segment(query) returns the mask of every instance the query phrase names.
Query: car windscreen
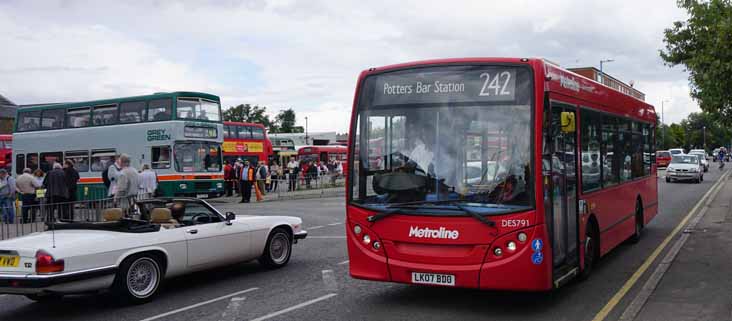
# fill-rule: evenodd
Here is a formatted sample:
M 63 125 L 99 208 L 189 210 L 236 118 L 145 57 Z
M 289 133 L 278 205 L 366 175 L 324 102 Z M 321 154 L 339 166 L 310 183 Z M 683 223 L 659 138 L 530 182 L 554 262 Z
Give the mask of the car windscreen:
M 675 155 L 677 156 L 673 156 L 671 163 L 674 164 L 697 164 L 698 162 L 698 158 L 697 156 L 687 155 Z

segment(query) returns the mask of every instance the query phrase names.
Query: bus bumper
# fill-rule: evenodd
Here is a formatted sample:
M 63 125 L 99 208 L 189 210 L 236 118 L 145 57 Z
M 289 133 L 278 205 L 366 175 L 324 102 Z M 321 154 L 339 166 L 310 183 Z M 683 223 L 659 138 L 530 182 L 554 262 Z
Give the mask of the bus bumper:
M 352 277 L 361 279 L 423 285 L 416 280 L 416 273 L 428 273 L 451 276 L 455 284 L 445 286 L 499 290 L 524 291 L 543 291 L 552 289 L 551 274 L 551 259 L 550 250 L 545 247 L 536 252 L 531 245 L 532 240 L 538 239 L 545 240 L 543 225 L 528 228 L 524 230 L 530 236 L 523 246 L 519 248 L 511 255 L 503 248 L 504 253 L 499 257 L 494 254 L 493 250 L 496 245 L 508 243 L 507 239 L 515 233 L 498 237 L 491 245 L 477 246 L 485 252 L 485 258 L 482 263 L 478 262 L 474 264 L 437 264 L 425 262 L 412 262 L 387 258 L 389 253 L 389 241 L 384 241 L 384 252 L 380 253 L 358 242 L 348 242 L 349 258 L 349 270 Z M 348 234 L 352 234 L 349 228 Z M 536 258 L 541 255 L 541 259 Z

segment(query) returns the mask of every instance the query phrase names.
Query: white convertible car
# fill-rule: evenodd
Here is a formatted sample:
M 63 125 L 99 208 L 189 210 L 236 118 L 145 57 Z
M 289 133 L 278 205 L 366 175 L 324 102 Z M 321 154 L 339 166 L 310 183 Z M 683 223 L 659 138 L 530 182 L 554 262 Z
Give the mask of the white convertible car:
M 163 279 L 214 267 L 257 259 L 265 266 L 276 268 L 286 265 L 291 257 L 292 244 L 307 236 L 307 232 L 301 229 L 301 218 L 285 216 L 237 216 L 230 212 L 223 215 L 203 200 L 184 198 L 158 198 L 137 202 L 143 219 L 135 220 L 122 218 L 122 209 L 107 209 L 102 212 L 104 222 L 86 223 L 56 223 L 48 226 L 46 231 L 0 242 L 0 293 L 24 295 L 37 301 L 59 298 L 65 294 L 92 292 L 109 289 L 130 303 L 142 303 L 150 301 L 157 292 Z

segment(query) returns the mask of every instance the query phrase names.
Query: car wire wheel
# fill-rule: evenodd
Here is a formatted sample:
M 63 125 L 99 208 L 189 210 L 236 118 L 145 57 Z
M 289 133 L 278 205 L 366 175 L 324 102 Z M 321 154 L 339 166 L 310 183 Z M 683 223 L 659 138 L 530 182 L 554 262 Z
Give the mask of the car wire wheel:
M 160 269 L 158 264 L 154 259 L 147 257 L 141 257 L 134 261 L 130 266 L 127 272 L 126 279 L 126 283 L 130 294 L 138 298 L 145 298 L 152 295 L 156 290 L 160 282 Z

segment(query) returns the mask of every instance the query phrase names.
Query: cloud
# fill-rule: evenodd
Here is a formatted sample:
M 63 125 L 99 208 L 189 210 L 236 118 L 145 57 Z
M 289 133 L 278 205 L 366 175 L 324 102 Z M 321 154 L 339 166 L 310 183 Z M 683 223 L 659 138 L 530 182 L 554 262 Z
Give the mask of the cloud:
M 271 111 L 292 107 L 298 112 L 299 125 L 304 125 L 304 115 L 309 117 L 309 127 L 314 131 L 346 131 L 357 77 L 360 71 L 368 68 L 413 60 L 450 57 L 495 56 L 544 57 L 568 67 L 598 65 L 600 59 L 612 58 L 616 61 L 606 65 L 605 71 L 622 80 L 634 80 L 638 89 L 645 92 L 650 103 L 658 106 L 663 98 L 671 99 L 667 111 L 668 119 L 676 121 L 699 107 L 688 97 L 686 73 L 665 67 L 658 56 L 663 30 L 685 15 L 670 1 L 506 1 L 334 1 L 254 0 L 249 1 L 199 2 L 172 3 L 168 2 L 105 2 L 79 3 L 72 1 L 44 2 L 6 2 L 0 6 L 0 41 L 14 50 L 0 52 L 0 87 L 5 95 L 16 101 L 28 103 L 135 95 L 164 90 L 193 90 L 210 92 L 221 96 L 225 106 L 247 103 L 268 106 Z

